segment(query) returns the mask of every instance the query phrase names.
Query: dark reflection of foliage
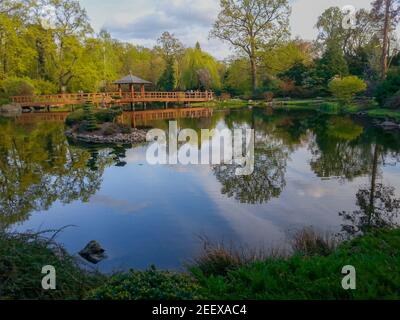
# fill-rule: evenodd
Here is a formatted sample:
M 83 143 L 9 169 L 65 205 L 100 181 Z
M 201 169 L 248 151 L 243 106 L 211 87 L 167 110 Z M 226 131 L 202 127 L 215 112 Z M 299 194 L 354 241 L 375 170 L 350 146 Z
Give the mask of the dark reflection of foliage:
M 368 173 L 371 166 L 373 155 L 373 151 L 371 145 L 371 140 L 367 143 L 362 143 L 363 128 L 348 118 L 320 116 L 318 119 L 318 123 L 314 126 L 313 130 L 315 137 L 314 141 L 310 143 L 310 150 L 312 154 L 310 165 L 313 171 L 320 177 L 324 178 L 337 177 L 341 179 L 351 180 L 357 177 Z
M 221 192 L 229 197 L 233 197 L 242 203 L 249 203 L 253 204 L 266 202 L 275 197 L 279 197 L 286 184 L 284 177 L 286 168 L 286 162 L 287 156 L 278 149 L 269 149 L 271 150 L 256 151 L 255 160 L 255 166 L 253 174 L 246 176 L 237 176 L 235 173 L 237 166 L 233 165 L 218 165 L 213 168 L 214 173 L 218 181 L 222 184 L 222 188 Z
M 64 204 L 77 200 L 87 201 L 100 187 L 104 167 L 111 161 L 107 151 L 97 151 L 101 154 L 95 156 L 83 148 L 71 146 L 65 139 L 63 126 L 55 123 L 45 123 L 37 125 L 29 132 L 20 127 L 15 126 L 11 121 L 2 120 L 0 124 L 0 226 L 8 226 L 27 219 L 30 212 L 48 209 L 56 200 Z
M 273 133 L 276 125 L 269 123 L 265 123 L 254 117 L 251 121 L 251 127 L 255 129 L 256 140 L 255 142 L 254 171 L 251 175 L 245 176 L 236 176 L 236 165 L 219 165 L 213 167 L 213 171 L 218 181 L 222 184 L 222 188 L 221 192 L 229 197 L 233 197 L 242 203 L 249 203 L 254 204 L 268 202 L 271 198 L 279 197 L 286 184 L 285 177 L 287 162 L 290 152 L 286 146 L 279 137 L 275 137 Z M 243 127 L 242 122 L 231 121 L 230 126 L 234 128 L 239 128 Z M 235 118 L 239 118 L 237 113 Z
M 368 186 L 360 189 L 356 195 L 356 203 L 359 209 L 352 212 L 342 212 L 338 214 L 343 217 L 345 222 L 342 226 L 342 230 L 346 235 L 350 237 L 365 233 L 373 229 L 382 228 L 386 228 L 384 229 L 399 227 L 398 223 L 396 220 L 400 211 L 400 199 L 395 198 L 395 188 L 378 183 L 373 190 Z

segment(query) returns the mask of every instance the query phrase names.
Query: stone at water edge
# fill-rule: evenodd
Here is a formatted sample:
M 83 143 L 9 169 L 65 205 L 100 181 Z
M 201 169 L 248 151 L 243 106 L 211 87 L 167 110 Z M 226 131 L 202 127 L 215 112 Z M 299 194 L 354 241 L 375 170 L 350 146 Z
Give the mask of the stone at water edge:
M 384 128 L 398 128 L 400 127 L 399 124 L 389 121 L 385 121 L 385 122 L 380 123 L 380 126 Z
M 6 114 L 19 115 L 22 113 L 22 109 L 21 105 L 13 103 L 12 104 L 8 104 L 1 106 L 0 107 L 0 113 L 2 114 Z
M 94 264 L 96 264 L 103 260 L 107 258 L 107 256 L 105 253 L 105 251 L 97 241 L 93 240 L 88 243 L 84 249 L 79 252 L 79 255 L 88 261 Z

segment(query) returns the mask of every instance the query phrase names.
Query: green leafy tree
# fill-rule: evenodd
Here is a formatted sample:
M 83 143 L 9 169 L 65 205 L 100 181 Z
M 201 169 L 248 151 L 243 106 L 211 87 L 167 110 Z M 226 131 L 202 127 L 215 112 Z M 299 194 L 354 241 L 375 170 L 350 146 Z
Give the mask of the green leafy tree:
M 259 54 L 261 49 L 268 46 L 273 46 L 281 39 L 289 34 L 288 28 L 289 24 L 290 7 L 287 0 L 220 0 L 221 10 L 210 34 L 212 37 L 220 39 L 227 42 L 240 52 L 246 54 L 249 59 L 250 64 L 252 87 L 254 93 L 257 88 L 257 66 Z
M 210 55 L 202 51 L 200 46 L 197 42 L 197 47 L 187 49 L 182 59 L 182 71 L 181 84 L 183 89 L 199 89 L 197 88 L 208 89 L 212 88 L 215 89 L 219 89 L 221 86 L 221 81 L 219 71 L 219 65 L 217 61 Z
M 348 66 L 343 53 L 337 44 L 330 43 L 327 48 L 322 57 L 317 63 L 316 70 L 319 77 L 323 80 L 323 84 L 326 85 L 330 80 L 336 76 L 344 77 L 348 75 Z

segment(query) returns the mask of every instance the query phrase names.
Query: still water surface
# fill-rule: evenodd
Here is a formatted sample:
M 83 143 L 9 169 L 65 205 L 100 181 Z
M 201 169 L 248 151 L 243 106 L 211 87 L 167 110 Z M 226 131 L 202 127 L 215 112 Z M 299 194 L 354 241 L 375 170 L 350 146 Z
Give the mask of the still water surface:
M 301 112 L 291 113 L 280 112 L 274 113 L 260 109 L 217 112 L 210 118 L 177 120 L 179 127 L 199 130 L 203 128 L 254 128 L 256 132 L 255 173 L 248 177 L 238 177 L 226 166 L 178 166 L 165 165 L 151 166 L 146 163 L 146 146 L 107 147 L 78 145 L 65 140 L 63 123 L 51 122 L 24 124 L 8 119 L 0 119 L 0 225 L 16 231 L 56 229 L 69 225 L 57 238 L 74 255 L 91 240 L 98 240 L 107 251 L 108 258 L 97 266 L 104 271 L 133 268 L 143 269 L 152 264 L 165 269 L 179 269 L 183 264 L 197 255 L 202 246 L 198 236 L 206 236 L 211 240 L 253 247 L 284 247 L 293 232 L 307 226 L 313 226 L 322 231 L 339 232 L 343 230 L 356 232 L 362 219 L 363 199 L 371 199 L 383 205 L 397 196 L 400 185 L 400 135 L 397 131 L 387 132 L 355 119 Z M 157 121 L 150 124 L 155 127 L 168 128 L 167 121 Z

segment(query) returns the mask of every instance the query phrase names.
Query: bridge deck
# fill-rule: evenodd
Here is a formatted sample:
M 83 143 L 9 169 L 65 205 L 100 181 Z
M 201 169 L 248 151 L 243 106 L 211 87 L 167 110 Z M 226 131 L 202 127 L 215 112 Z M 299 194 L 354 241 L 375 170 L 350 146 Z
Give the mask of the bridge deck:
M 178 103 L 201 102 L 209 101 L 213 99 L 213 92 L 204 92 L 133 92 L 135 93 L 127 92 L 87 93 L 69 94 L 46 95 L 32 96 L 18 96 L 12 97 L 12 101 L 19 104 L 23 107 L 45 107 L 54 106 L 77 105 L 90 101 L 96 105 L 108 106 L 115 104 L 119 105 L 135 103 L 158 102 L 173 102 Z

